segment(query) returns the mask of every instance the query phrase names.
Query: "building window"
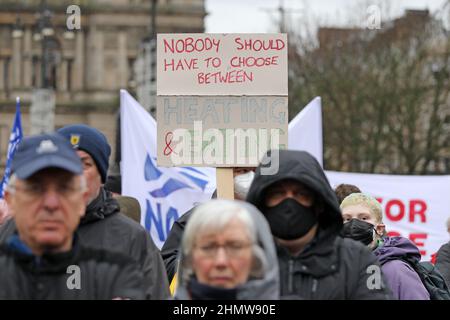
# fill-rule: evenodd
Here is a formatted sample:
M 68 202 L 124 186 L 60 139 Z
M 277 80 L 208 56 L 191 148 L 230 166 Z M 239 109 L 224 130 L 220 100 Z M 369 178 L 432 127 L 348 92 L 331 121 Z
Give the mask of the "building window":
M 134 71 L 134 67 L 136 59 L 134 58 L 128 58 L 128 74 L 127 85 L 131 87 L 134 87 L 136 83 L 136 79 Z
M 4 59 L 4 64 L 3 75 L 0 75 L 1 76 L 3 76 L 4 84 L 4 89 L 6 93 L 6 96 L 8 96 L 9 88 L 10 73 L 10 65 L 11 59 L 8 57 Z
M 32 87 L 37 88 L 38 86 L 38 77 L 39 71 L 38 73 L 39 67 L 39 59 L 37 56 L 33 56 L 32 59 L 32 76 L 31 74 L 32 80 Z
M 52 64 L 50 67 L 50 71 L 49 84 L 52 89 L 57 90 L 57 68 L 56 64 Z
M 67 62 L 67 75 L 66 73 L 67 81 L 67 91 L 71 91 L 72 87 L 72 77 L 73 63 L 73 59 L 68 59 Z
M 0 166 L 2 174 L 0 174 L 0 177 L 3 177 L 3 170 L 5 165 L 7 153 L 8 141 L 9 141 L 8 126 L 5 124 L 0 124 Z

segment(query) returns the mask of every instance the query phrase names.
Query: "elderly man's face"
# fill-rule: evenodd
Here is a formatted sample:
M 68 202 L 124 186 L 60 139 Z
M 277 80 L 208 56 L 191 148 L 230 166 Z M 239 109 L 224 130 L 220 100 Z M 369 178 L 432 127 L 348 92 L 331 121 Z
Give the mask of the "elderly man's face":
M 88 204 L 98 196 L 102 184 L 101 181 L 101 176 L 98 170 L 95 162 L 91 156 L 86 152 L 81 150 L 77 150 L 77 153 L 81 160 L 83 164 L 83 173 L 85 177 L 87 185 L 88 191 Z
M 207 285 L 225 288 L 233 288 L 247 281 L 251 270 L 253 257 L 251 247 L 252 245 L 248 233 L 244 224 L 240 219 L 234 218 L 222 231 L 213 233 L 208 231 L 200 233 L 196 238 L 195 245 L 192 254 L 192 259 L 193 269 L 199 282 Z
M 42 170 L 25 180 L 17 179 L 11 190 L 6 192 L 5 196 L 10 210 L 15 220 L 20 237 L 32 250 L 36 254 L 41 254 L 46 251 L 58 252 L 70 250 L 74 231 L 77 227 L 81 218 L 84 214 L 87 194 L 82 188 L 81 181 L 82 177 L 60 169 L 52 168 Z

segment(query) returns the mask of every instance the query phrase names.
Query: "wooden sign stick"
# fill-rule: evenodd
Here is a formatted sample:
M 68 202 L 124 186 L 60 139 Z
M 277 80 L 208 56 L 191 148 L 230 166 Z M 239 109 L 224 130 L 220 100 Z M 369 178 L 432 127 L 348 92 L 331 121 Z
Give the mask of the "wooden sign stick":
M 217 194 L 217 198 L 222 199 L 229 199 L 233 200 L 234 198 L 234 185 L 233 168 L 216 168 L 216 178 Z

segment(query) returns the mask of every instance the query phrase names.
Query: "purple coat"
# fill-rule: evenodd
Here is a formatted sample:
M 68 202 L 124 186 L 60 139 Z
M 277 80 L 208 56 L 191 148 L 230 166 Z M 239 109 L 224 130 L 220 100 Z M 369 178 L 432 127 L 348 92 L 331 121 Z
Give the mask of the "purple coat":
M 407 256 L 413 260 L 420 261 L 421 256 L 418 248 L 409 240 L 403 237 L 386 237 L 383 244 L 372 252 L 378 257 L 378 259 L 382 267 L 382 271 L 385 277 L 387 284 L 391 290 L 394 298 L 401 300 L 429 300 L 430 297 L 419 276 L 409 264 L 399 259 Z

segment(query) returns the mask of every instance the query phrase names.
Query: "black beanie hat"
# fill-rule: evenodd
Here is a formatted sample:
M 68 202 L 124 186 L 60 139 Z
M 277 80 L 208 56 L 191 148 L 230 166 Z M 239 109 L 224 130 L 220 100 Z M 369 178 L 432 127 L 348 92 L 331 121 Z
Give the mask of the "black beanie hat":
M 77 124 L 73 125 L 69 125 L 62 128 L 57 131 L 59 133 L 69 140 L 72 145 L 75 149 L 82 150 L 88 153 L 93 159 L 101 176 L 102 183 L 105 183 L 109 164 L 109 157 L 111 153 L 111 148 L 105 136 L 98 130 L 92 127 L 82 124 Z

